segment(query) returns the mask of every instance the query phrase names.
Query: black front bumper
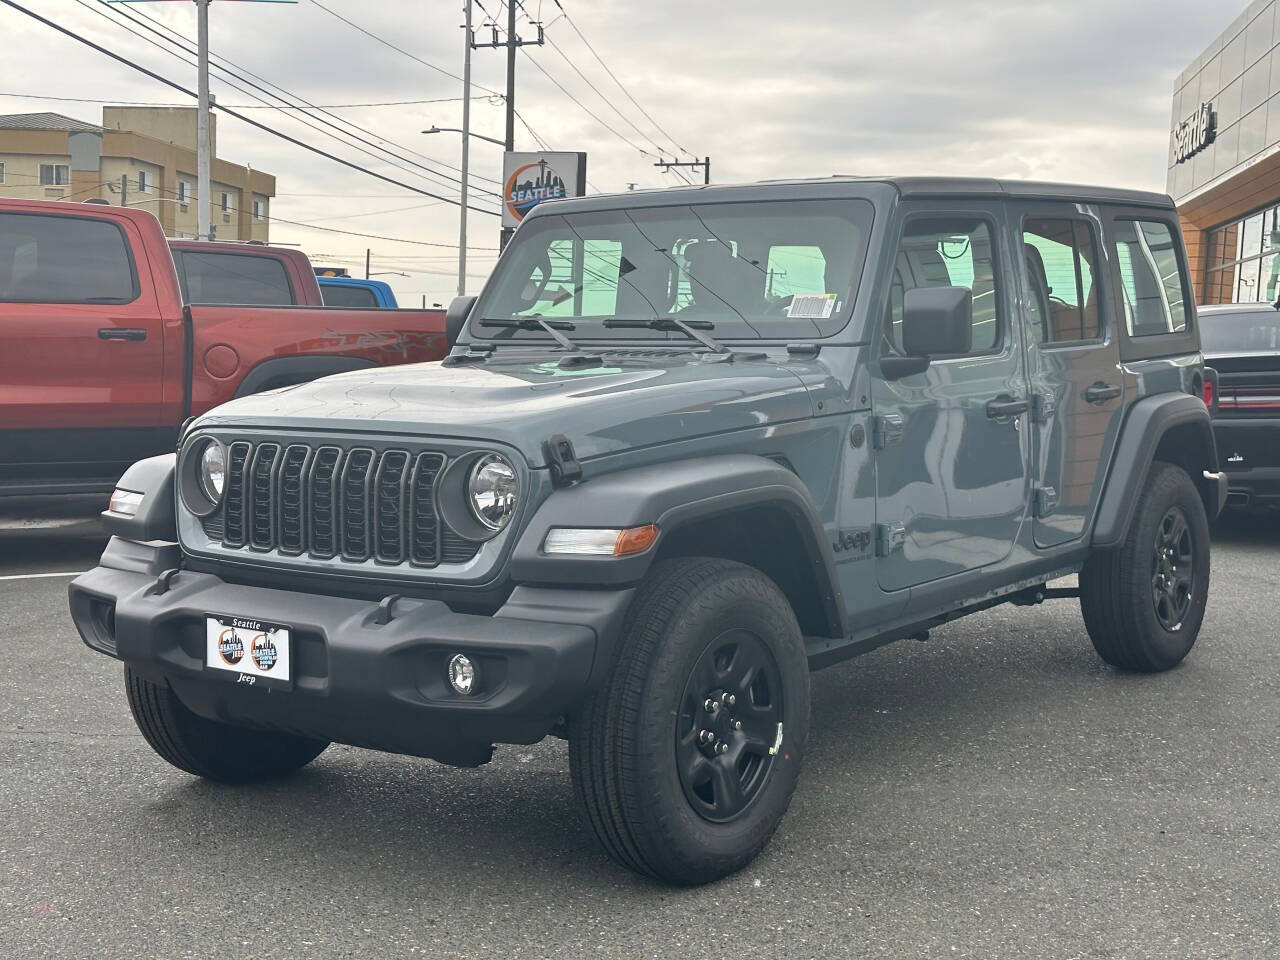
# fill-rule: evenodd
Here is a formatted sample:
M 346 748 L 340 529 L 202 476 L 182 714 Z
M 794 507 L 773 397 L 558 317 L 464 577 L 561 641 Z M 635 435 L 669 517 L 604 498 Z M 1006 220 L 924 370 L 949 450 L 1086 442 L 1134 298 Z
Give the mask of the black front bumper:
M 70 611 L 87 646 L 120 659 L 139 674 L 170 686 L 187 708 L 209 719 L 471 765 L 487 761 L 493 742 L 532 743 L 542 738 L 605 674 L 632 592 L 516 587 L 505 604 L 492 616 L 456 613 L 440 600 L 400 599 L 391 608 L 391 620 L 379 624 L 379 605 L 368 601 L 231 584 L 212 574 L 181 570 L 162 588 L 158 574 L 179 564 L 177 545 L 150 545 L 112 539 L 99 565 L 70 584 Z M 234 683 L 235 675 L 205 667 L 206 617 L 213 613 L 290 625 L 293 636 L 293 684 L 288 690 Z M 455 653 L 463 653 L 479 665 L 480 690 L 470 696 L 457 695 L 447 682 L 446 664 Z

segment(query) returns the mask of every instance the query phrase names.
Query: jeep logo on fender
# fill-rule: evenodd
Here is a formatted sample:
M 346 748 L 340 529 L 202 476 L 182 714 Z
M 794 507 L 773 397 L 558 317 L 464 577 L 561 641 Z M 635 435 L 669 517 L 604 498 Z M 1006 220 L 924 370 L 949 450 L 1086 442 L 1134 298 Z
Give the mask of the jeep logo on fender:
M 1197 111 L 1179 124 L 1173 133 L 1174 141 L 1174 158 L 1176 165 L 1184 162 L 1214 142 L 1216 135 L 1216 127 L 1217 115 L 1210 103 L 1202 103 Z
M 854 531 L 838 531 L 833 544 L 834 553 L 851 552 L 863 553 L 869 547 L 871 540 L 870 532 L 866 530 L 858 530 Z

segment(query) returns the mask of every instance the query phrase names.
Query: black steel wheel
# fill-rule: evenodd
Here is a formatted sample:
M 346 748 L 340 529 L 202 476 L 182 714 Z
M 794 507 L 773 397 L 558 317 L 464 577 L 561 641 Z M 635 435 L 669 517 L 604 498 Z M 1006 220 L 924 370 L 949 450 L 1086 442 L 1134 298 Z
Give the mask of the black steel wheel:
M 691 885 L 713 881 L 743 868 L 767 845 L 786 812 L 799 776 L 808 733 L 809 675 L 803 639 L 791 606 L 778 586 L 760 571 L 740 563 L 712 558 L 681 558 L 656 564 L 637 592 L 627 616 L 611 675 L 569 721 L 570 759 L 575 791 L 594 831 L 609 855 L 626 867 L 668 883 Z
M 730 822 L 743 814 L 759 794 L 770 773 L 779 741 L 785 732 L 781 675 L 769 647 L 757 635 L 737 628 L 721 634 L 708 645 L 695 664 L 683 691 L 675 736 L 678 768 L 685 795 L 692 807 L 709 822 Z
M 1158 526 L 1152 560 L 1152 598 L 1157 618 L 1168 632 L 1180 630 L 1191 607 L 1194 588 L 1194 554 L 1190 524 L 1181 508 L 1175 505 L 1167 511 Z
M 1191 477 L 1178 465 L 1156 460 L 1149 471 L 1123 544 L 1117 549 L 1092 553 L 1080 574 L 1081 610 L 1094 647 L 1106 662 L 1125 670 L 1155 672 L 1170 669 L 1182 661 L 1195 644 L 1206 607 L 1210 570 L 1209 526 L 1203 502 Z

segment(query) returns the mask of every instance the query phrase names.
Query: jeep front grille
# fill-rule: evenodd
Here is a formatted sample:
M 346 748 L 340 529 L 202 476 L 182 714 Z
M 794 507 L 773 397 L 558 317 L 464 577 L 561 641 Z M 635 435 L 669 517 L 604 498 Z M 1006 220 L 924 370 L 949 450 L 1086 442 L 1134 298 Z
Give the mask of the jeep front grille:
M 221 507 L 201 522 L 205 535 L 231 549 L 293 557 L 340 558 L 347 561 L 424 567 L 467 562 L 477 555 L 480 544 L 464 539 L 443 523 L 436 506 L 436 480 L 446 464 L 446 455 L 435 451 L 417 452 L 401 449 L 374 450 L 366 447 L 300 443 L 250 442 L 241 440 L 228 444 L 227 486 Z

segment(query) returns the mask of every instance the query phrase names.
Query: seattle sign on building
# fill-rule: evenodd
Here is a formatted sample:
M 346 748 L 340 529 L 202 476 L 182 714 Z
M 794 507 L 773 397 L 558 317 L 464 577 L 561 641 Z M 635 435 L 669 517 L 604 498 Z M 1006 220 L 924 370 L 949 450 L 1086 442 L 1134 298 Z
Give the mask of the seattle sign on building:
M 586 154 L 578 152 L 539 152 L 531 153 L 509 152 L 504 155 L 504 199 L 502 211 L 502 227 L 513 228 L 521 222 L 527 213 L 541 202 L 585 195 Z
M 1173 132 L 1175 164 L 1181 164 L 1214 142 L 1216 135 L 1217 114 L 1212 107 L 1212 103 L 1202 103 L 1195 113 L 1183 120 Z

